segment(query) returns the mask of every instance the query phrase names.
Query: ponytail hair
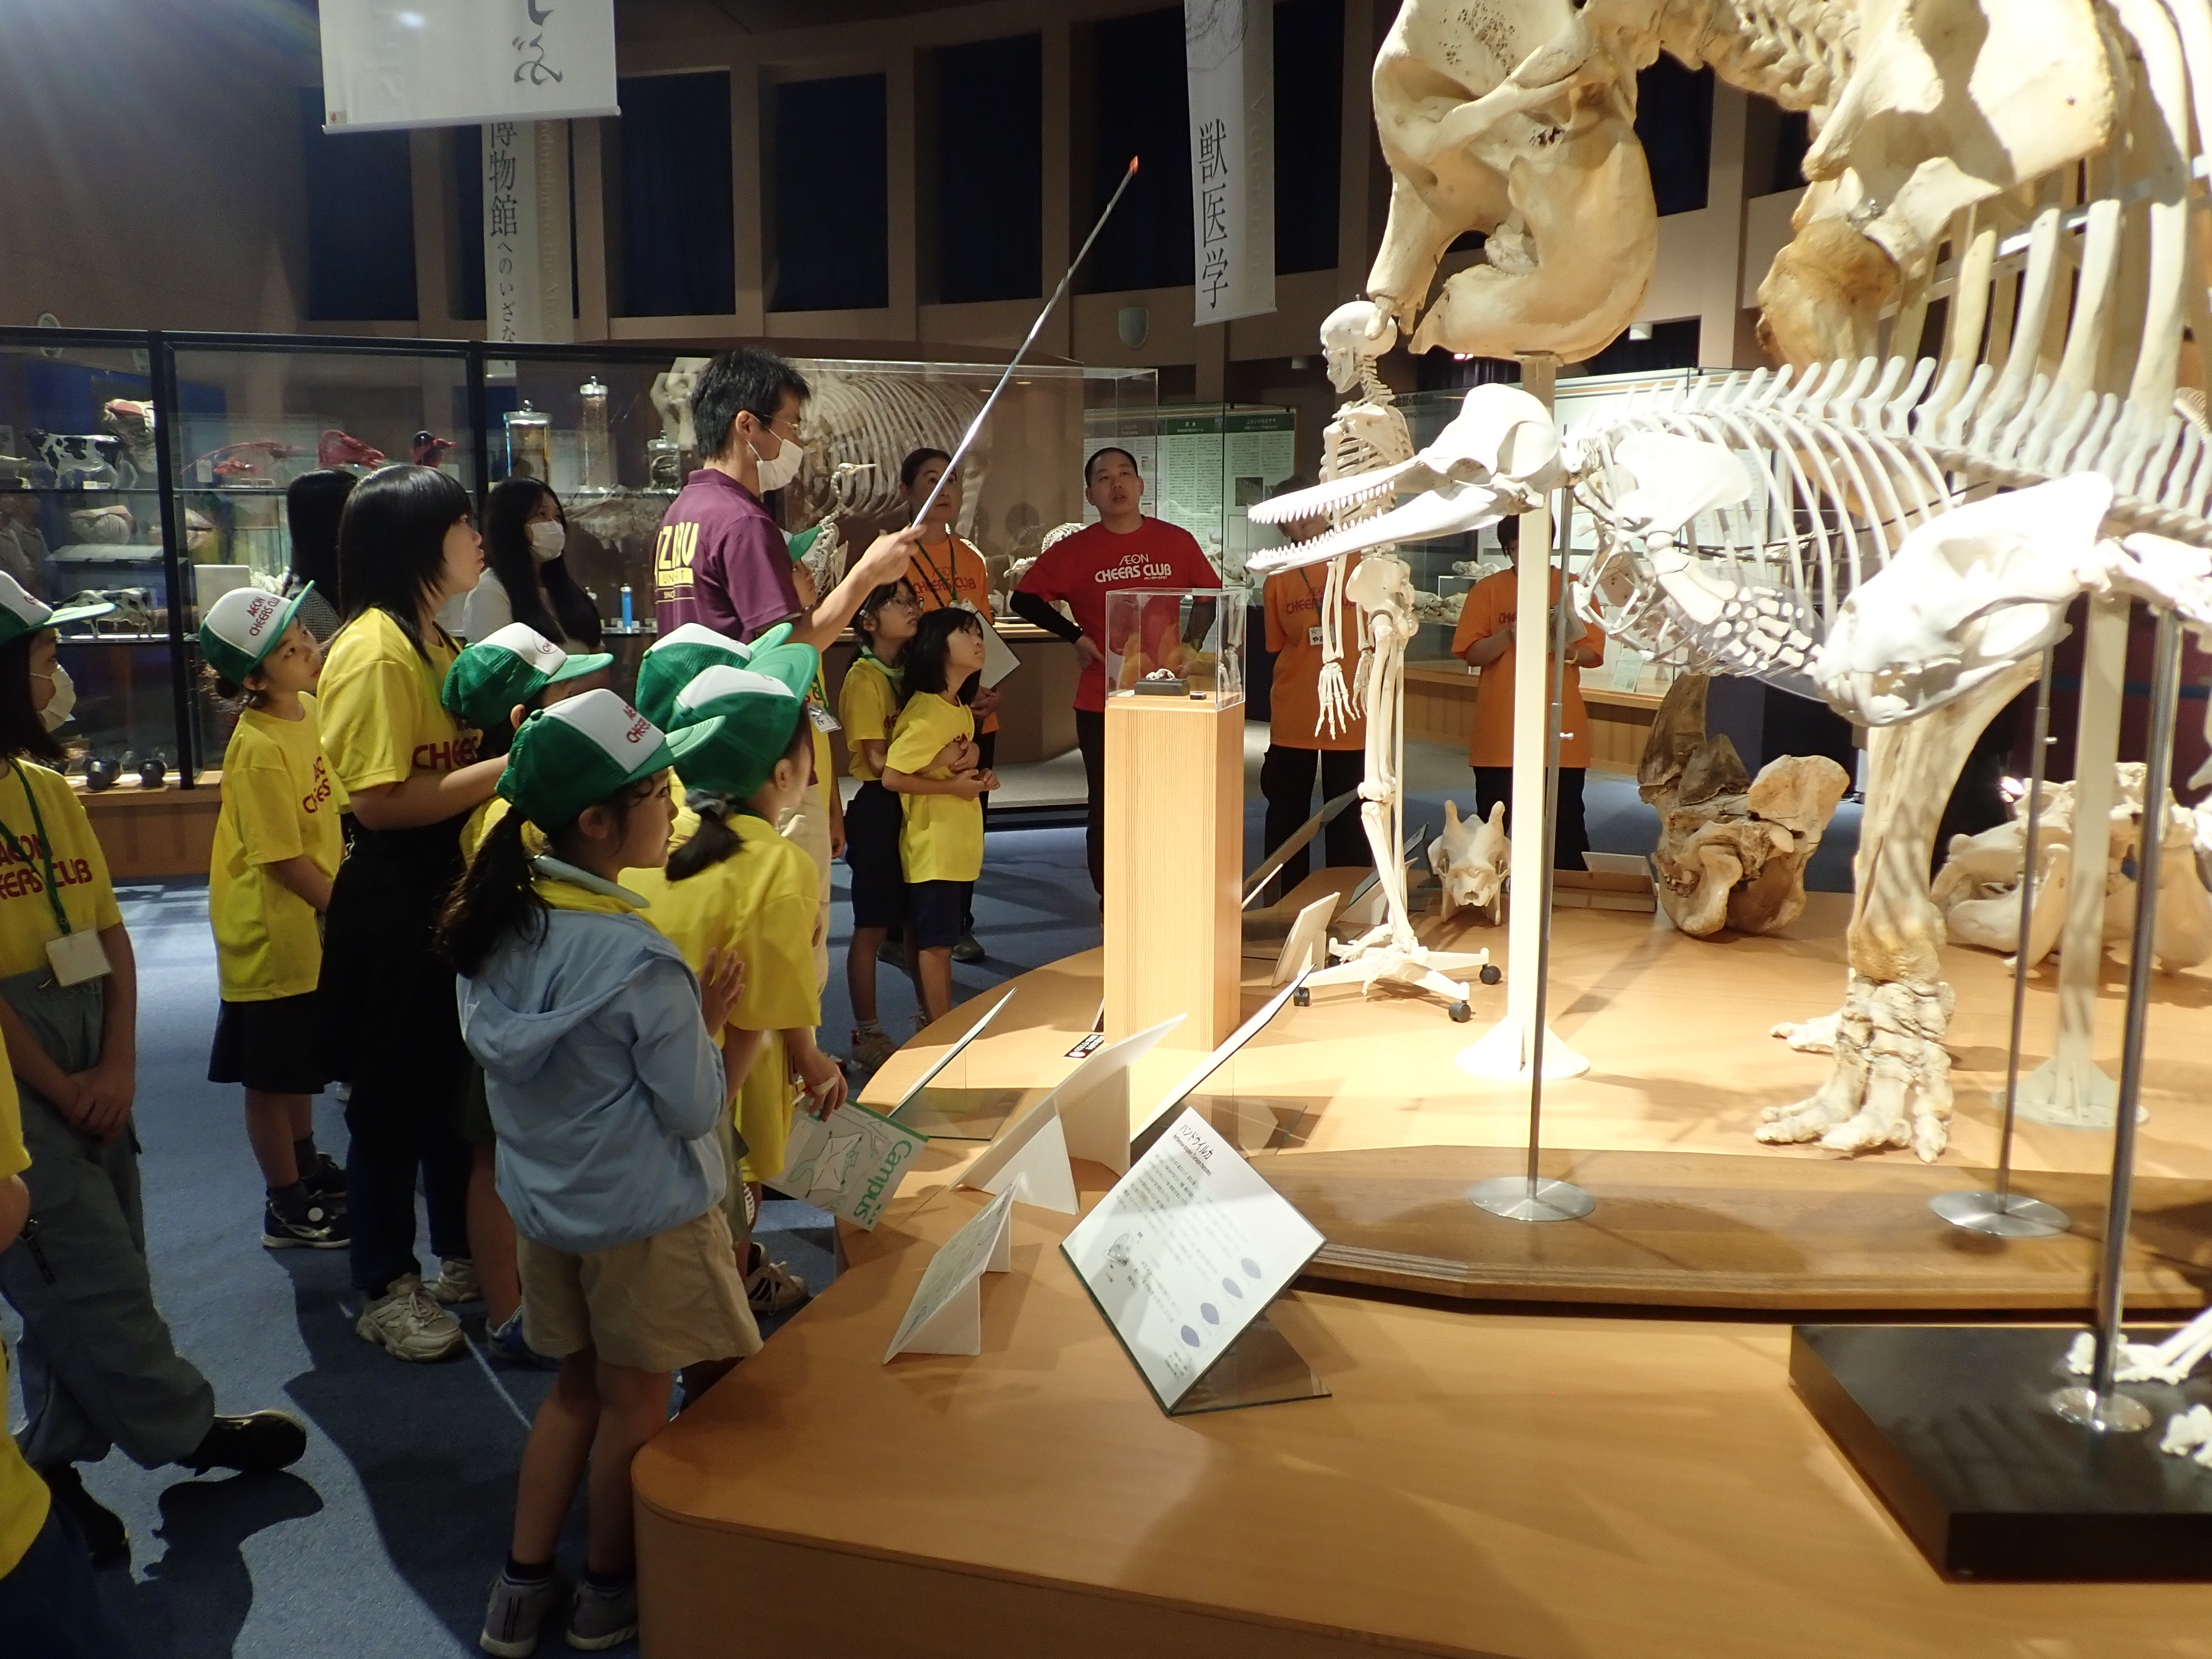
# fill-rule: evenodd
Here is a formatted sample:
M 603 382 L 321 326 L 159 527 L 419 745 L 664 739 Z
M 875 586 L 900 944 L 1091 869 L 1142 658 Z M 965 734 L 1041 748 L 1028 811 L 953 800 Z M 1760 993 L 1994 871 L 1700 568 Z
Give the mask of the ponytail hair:
M 450 894 L 436 927 L 434 943 L 438 952 L 461 976 L 474 977 L 500 944 L 512 933 L 534 943 L 544 937 L 549 905 L 533 889 L 531 855 L 524 842 L 525 815 L 511 807 L 487 832 L 463 876 Z
M 700 823 L 690 839 L 670 854 L 665 871 L 671 882 L 686 880 L 722 863 L 739 851 L 743 842 L 726 820 L 739 805 L 723 794 L 687 790 L 684 804 L 696 813 Z

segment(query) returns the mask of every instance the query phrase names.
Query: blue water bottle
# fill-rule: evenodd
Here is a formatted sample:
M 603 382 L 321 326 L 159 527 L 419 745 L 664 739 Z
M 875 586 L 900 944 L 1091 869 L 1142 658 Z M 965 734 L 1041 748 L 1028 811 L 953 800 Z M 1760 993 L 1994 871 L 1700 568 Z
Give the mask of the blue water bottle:
M 630 585 L 624 583 L 620 588 L 621 623 L 626 631 L 635 629 L 635 622 L 632 590 Z

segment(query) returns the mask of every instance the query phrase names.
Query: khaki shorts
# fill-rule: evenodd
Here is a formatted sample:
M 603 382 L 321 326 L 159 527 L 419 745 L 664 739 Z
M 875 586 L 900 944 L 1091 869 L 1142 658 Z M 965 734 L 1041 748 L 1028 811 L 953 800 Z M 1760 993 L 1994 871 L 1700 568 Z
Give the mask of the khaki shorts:
M 749 1357 L 763 1346 L 736 1264 L 729 1226 L 720 1206 L 691 1221 L 635 1243 L 579 1255 L 518 1237 L 517 1247 L 526 1340 L 539 1353 L 562 1358 L 589 1348 L 607 1363 L 649 1372 L 672 1372 L 696 1362 Z

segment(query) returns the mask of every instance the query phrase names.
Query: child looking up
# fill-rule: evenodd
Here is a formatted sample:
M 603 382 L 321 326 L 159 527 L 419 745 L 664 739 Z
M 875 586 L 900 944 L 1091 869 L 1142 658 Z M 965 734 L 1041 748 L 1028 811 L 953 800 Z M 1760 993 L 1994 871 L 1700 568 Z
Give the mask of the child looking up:
M 612 657 L 605 653 L 568 653 L 526 623 L 508 623 L 462 650 L 447 672 L 441 691 L 441 703 L 459 722 L 479 732 L 478 758 L 505 757 L 515 730 L 528 714 L 609 684 Z M 458 1126 L 472 1154 L 466 1194 L 466 1222 L 471 1253 L 484 1304 L 488 1347 L 495 1359 L 521 1365 L 543 1362 L 526 1347 L 522 1333 L 514 1228 L 495 1188 L 495 1133 L 486 1102 L 482 1071 L 472 1065 Z M 459 834 L 463 857 L 471 860 L 489 827 L 508 811 L 507 800 L 495 794 L 471 812 Z
M 735 1132 L 742 1140 L 744 1189 L 730 1195 L 733 1231 L 746 1231 L 762 1182 L 781 1174 L 795 1097 L 803 1088 L 819 1113 L 833 1110 L 846 1096 L 842 1071 L 815 1042 L 820 998 L 812 967 L 817 882 L 811 858 L 775 827 L 809 789 L 813 735 L 805 703 L 819 661 L 812 647 L 785 643 L 751 652 L 744 667 L 725 664 L 707 668 L 680 692 L 672 712 L 672 748 L 696 823 L 670 852 L 665 870 L 638 870 L 631 880 L 652 901 L 652 919 L 693 963 L 705 963 L 721 950 L 747 963 L 747 982 L 721 1033 L 725 1063 L 736 1095 Z M 768 1256 L 747 1235 L 741 1263 L 750 1306 L 760 1316 L 784 1312 L 806 1299 L 805 1282 Z
M 744 978 L 738 961 L 714 956 L 697 980 L 672 945 L 635 914 L 645 902 L 615 882 L 625 866 L 655 867 L 665 857 L 672 815 L 664 735 L 611 691 L 599 689 L 529 718 L 517 733 L 499 788 L 513 809 L 491 829 L 438 924 L 438 948 L 459 973 L 461 1034 L 483 1071 L 498 1139 L 498 1188 L 519 1227 L 525 1330 L 533 1350 L 561 1358 L 561 1371 L 534 1421 L 522 1462 L 509 1562 L 492 1588 L 480 1644 L 492 1655 L 527 1656 L 561 1594 L 554 1559 L 562 1522 L 589 1466 L 588 1547 L 568 1620 L 570 1645 L 596 1650 L 627 1639 L 637 1626 L 629 1466 L 636 1450 L 665 1425 L 672 1374 L 690 1366 L 719 1367 L 757 1350 L 760 1341 L 735 1270 L 721 1206 L 728 1176 L 714 1131 L 727 1095 L 722 1061 L 713 1042 Z M 532 857 L 523 841 L 526 825 L 543 834 L 550 851 Z
M 904 690 L 899 667 L 903 652 L 917 629 L 922 607 L 908 583 L 903 580 L 877 589 L 864 601 L 853 623 L 860 647 L 842 683 L 837 712 L 848 744 L 849 770 L 860 785 L 845 816 L 854 928 L 847 959 L 848 991 L 857 1023 L 849 1044 L 854 1061 L 871 1070 L 881 1066 L 899 1047 L 880 1028 L 877 997 L 877 953 L 889 936 L 907 927 L 907 898 L 899 848 L 902 817 L 900 800 L 881 783 L 883 764 Z
M 902 659 L 908 698 L 899 714 L 884 759 L 882 782 L 902 799 L 901 855 L 925 1017 L 933 1023 L 951 1011 L 952 947 L 957 943 L 984 850 L 981 795 L 999 787 L 995 774 L 981 767 L 969 704 L 986 656 L 981 620 L 964 609 L 947 608 L 924 616 Z
M 203 655 L 217 697 L 242 708 L 223 757 L 222 797 L 210 863 L 210 915 L 217 948 L 220 1004 L 209 1069 L 210 1081 L 244 1085 L 247 1135 L 267 1188 L 261 1235 L 264 1247 L 335 1249 L 349 1244 L 343 1170 L 313 1148 L 313 1098 L 329 1081 L 317 1061 L 315 992 L 323 955 L 319 917 L 326 910 L 343 849 L 339 818 L 346 802 L 323 753 L 313 690 L 323 653 L 297 616 L 314 585 L 287 599 L 248 587 L 225 593 L 210 606 L 199 632 Z

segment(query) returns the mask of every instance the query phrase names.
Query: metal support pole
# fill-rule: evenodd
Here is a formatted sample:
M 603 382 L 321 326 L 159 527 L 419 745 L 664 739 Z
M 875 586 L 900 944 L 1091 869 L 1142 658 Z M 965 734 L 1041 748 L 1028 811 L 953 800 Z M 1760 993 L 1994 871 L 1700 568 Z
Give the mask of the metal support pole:
M 2154 942 L 2161 846 L 2167 821 L 2166 802 L 2172 768 L 2179 676 L 2179 626 L 2171 610 L 2158 612 L 2145 787 L 2145 808 L 2137 860 L 2137 898 L 2131 945 L 2105 1250 L 2099 1276 L 2094 1356 L 2090 1384 L 2058 1389 L 2050 1396 L 2054 1411 L 2068 1421 L 2106 1432 L 2136 1432 L 2149 1425 L 2153 1414 L 2141 1401 L 2114 1390 L 2124 1309 L 2124 1271 L 2131 1210 L 2131 1191 Z
M 2027 961 L 2037 893 L 2036 888 L 2054 659 L 2053 647 L 2045 647 L 2035 712 L 2025 828 L 2019 926 L 1997 1174 L 1994 1190 L 1959 1190 L 1938 1194 L 1929 1201 L 1934 1213 L 1963 1229 L 2002 1237 L 2046 1237 L 2065 1233 L 2070 1218 L 2055 1205 L 2012 1193 L 2012 1164 L 2027 979 L 2032 964 Z

